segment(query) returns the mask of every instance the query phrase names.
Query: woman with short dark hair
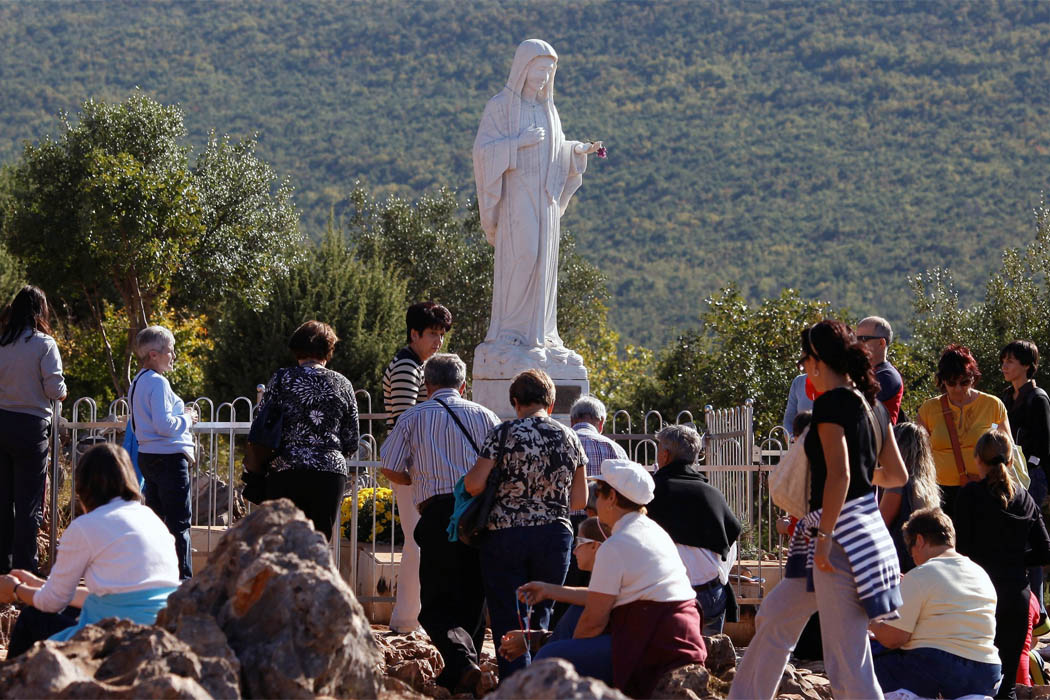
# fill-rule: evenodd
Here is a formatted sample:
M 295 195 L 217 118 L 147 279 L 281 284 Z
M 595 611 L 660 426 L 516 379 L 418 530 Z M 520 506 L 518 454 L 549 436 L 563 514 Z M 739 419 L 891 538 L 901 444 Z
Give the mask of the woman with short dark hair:
M 65 399 L 66 387 L 62 371 L 62 362 L 56 342 L 50 335 L 50 312 L 46 297 L 38 287 L 27 285 L 21 289 L 0 316 L 0 573 L 6 573 L 13 568 L 37 571 L 38 561 L 36 536 L 42 521 L 49 433 L 52 416 L 51 401 Z
M 488 532 L 481 546 L 481 563 L 494 640 L 518 626 L 517 588 L 533 579 L 562 585 L 568 569 L 572 536 L 569 511 L 584 509 L 587 493 L 585 466 L 587 459 L 576 433 L 551 417 L 555 396 L 554 384 L 546 373 L 539 370 L 527 370 L 517 375 L 512 382 L 508 395 L 518 417 L 492 429 L 481 448 L 477 462 L 464 478 L 464 486 L 472 496 L 483 492 L 497 459 L 501 455 L 498 485 L 488 524 Z M 531 619 L 532 628 L 545 628 L 549 622 L 553 601 L 547 600 L 537 605 Z M 531 660 L 527 654 L 512 661 L 499 657 L 500 678 L 524 667 Z
M 977 439 L 995 425 L 1009 434 L 1010 429 L 1006 408 L 997 397 L 977 390 L 976 385 L 981 375 L 977 363 L 968 347 L 952 343 L 942 352 L 935 377 L 935 382 L 942 394 L 921 404 L 916 421 L 929 432 L 937 475 L 937 482 L 942 491 L 943 510 L 954 519 L 954 505 L 960 486 L 978 479 L 973 455 Z M 956 437 L 958 447 L 953 447 L 953 433 Z
M 129 457 L 122 447 L 102 443 L 88 450 L 76 468 L 76 496 L 84 513 L 73 520 L 61 537 L 54 565 L 46 581 L 25 570 L 15 570 L 9 575 L 0 577 L 0 602 L 26 604 L 13 632 L 7 658 L 20 654 L 42 638 L 65 641 L 83 627 L 109 617 L 119 617 L 143 624 L 153 624 L 159 611 L 181 581 L 173 536 L 153 510 L 144 505 Z M 68 607 L 81 608 L 78 619 Z
M 289 347 L 298 362 L 295 367 L 278 370 L 269 381 L 260 408 L 275 401 L 282 418 L 280 444 L 267 468 L 265 500 L 288 498 L 307 515 L 317 531 L 330 538 L 339 512 L 348 473 L 346 461 L 356 454 L 359 441 L 358 409 L 352 385 L 345 376 L 326 367 L 333 354 L 338 337 L 328 324 L 311 319 L 297 328 L 289 340 Z

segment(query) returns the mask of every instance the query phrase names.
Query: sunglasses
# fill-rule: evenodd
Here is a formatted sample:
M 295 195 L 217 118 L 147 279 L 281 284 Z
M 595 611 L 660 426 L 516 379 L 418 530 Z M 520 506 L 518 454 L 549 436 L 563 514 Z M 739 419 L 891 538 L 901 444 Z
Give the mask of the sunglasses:
M 973 378 L 963 378 L 952 381 L 944 381 L 945 385 L 951 387 L 965 387 L 970 386 L 974 382 Z
M 599 541 L 591 539 L 577 536 L 575 544 L 574 549 L 586 544 L 595 543 Z
M 867 335 L 859 335 L 855 337 L 860 341 L 865 342 L 878 339 L 888 340 L 885 336 Z

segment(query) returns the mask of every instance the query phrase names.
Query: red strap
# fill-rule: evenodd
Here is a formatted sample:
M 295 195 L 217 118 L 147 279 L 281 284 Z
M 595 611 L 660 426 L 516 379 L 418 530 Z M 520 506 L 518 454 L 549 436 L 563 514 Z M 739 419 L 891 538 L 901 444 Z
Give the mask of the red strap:
M 958 472 L 961 480 L 965 481 L 966 471 L 953 413 L 950 407 L 947 395 L 941 395 L 940 400 L 942 410 L 948 430 L 955 459 Z

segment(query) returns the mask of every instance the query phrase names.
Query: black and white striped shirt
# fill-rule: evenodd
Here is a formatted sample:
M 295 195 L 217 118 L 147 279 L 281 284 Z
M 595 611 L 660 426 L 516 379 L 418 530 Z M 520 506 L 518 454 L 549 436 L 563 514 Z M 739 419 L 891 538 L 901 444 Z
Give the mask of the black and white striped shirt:
M 453 493 L 455 484 L 476 462 L 478 455 L 446 409 L 434 399 L 440 399 L 453 411 L 480 448 L 490 430 L 501 423 L 495 413 L 480 405 L 462 398 L 456 389 L 447 388 L 435 391 L 431 398 L 408 409 L 400 416 L 380 450 L 382 468 L 396 472 L 408 472 L 412 478 L 413 501 L 416 506 L 432 496 Z
M 387 414 L 386 423 L 388 428 L 393 426 L 404 411 L 416 404 L 426 400 L 426 390 L 424 384 L 424 365 L 410 346 L 405 346 L 395 354 L 394 358 L 385 369 L 383 377 L 384 407 Z

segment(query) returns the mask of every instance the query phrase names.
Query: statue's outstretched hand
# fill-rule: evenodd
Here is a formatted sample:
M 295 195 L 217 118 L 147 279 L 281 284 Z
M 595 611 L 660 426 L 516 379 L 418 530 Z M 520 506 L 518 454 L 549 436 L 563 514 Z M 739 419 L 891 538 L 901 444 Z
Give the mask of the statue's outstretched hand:
M 598 141 L 578 144 L 573 148 L 577 154 L 591 154 L 597 152 L 602 146 L 604 142 Z
M 536 126 L 530 126 L 519 134 L 518 139 L 518 148 L 523 148 L 533 146 L 543 141 L 546 137 L 546 133 L 544 129 Z

